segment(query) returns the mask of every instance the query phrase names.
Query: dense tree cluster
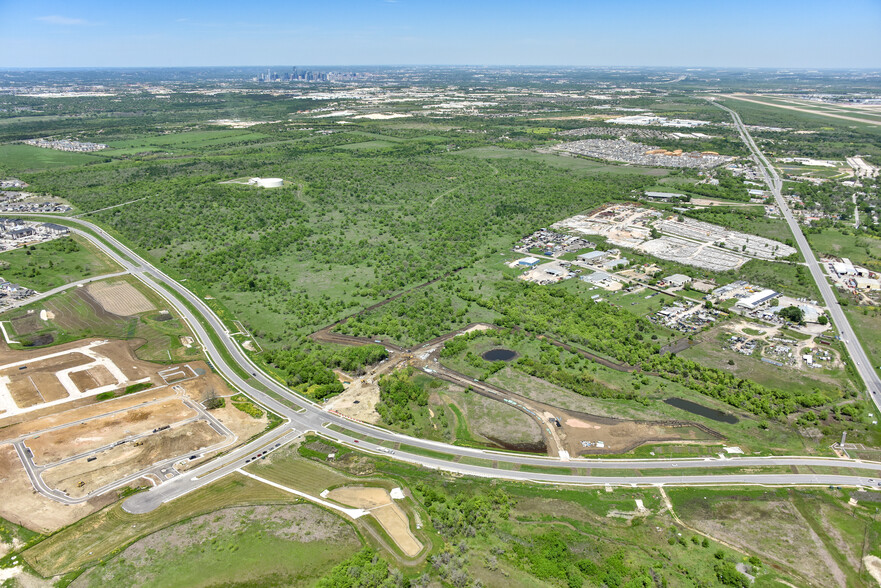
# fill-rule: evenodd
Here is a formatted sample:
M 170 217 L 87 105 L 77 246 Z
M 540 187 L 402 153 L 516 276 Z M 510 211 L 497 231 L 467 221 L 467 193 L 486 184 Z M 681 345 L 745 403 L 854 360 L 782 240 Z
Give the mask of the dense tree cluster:
M 381 558 L 375 549 L 366 547 L 336 566 L 318 582 L 317 588 L 402 588 L 405 584 L 403 576 L 399 570 L 389 566 L 388 562 Z
M 507 520 L 514 503 L 510 496 L 501 489 L 493 488 L 486 492 L 471 494 L 464 492 L 450 493 L 436 486 L 420 484 L 415 489 L 431 518 L 434 528 L 447 538 L 470 537 L 489 531 L 497 521 Z
M 387 358 L 387 352 L 382 345 L 370 344 L 358 347 L 326 347 L 322 346 L 311 349 L 305 348 L 271 350 L 264 353 L 264 359 L 286 375 L 286 384 L 298 392 L 315 399 L 320 399 L 342 392 L 344 388 L 331 368 L 338 368 L 357 375 L 363 374 L 363 368 Z
M 414 412 L 411 403 L 423 408 L 428 402 L 428 393 L 419 385 L 412 380 L 413 368 L 409 367 L 384 376 L 378 381 L 380 392 L 380 401 L 376 406 L 376 410 L 382 418 L 385 423 L 401 425 L 406 427 L 414 422 Z

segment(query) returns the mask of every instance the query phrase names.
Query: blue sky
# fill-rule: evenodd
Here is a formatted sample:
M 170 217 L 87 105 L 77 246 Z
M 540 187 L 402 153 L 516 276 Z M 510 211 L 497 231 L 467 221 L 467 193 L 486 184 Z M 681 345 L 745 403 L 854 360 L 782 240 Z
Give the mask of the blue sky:
M 815 68 L 854 67 L 881 68 L 881 0 L 794 1 L 786 0 L 697 1 L 495 0 L 347 0 L 300 1 L 152 0 L 80 1 L 0 0 L 0 67 L 163 66 L 302 64 L 344 65 L 417 64 L 722 66 Z

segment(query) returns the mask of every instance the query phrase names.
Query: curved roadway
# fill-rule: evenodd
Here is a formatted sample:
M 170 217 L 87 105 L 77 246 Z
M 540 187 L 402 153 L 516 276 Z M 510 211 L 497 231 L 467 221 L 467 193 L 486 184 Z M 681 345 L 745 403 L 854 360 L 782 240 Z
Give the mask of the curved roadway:
M 315 431 L 335 441 L 393 459 L 435 469 L 473 476 L 548 483 L 579 484 L 686 484 L 709 485 L 734 484 L 879 486 L 881 463 L 825 458 L 787 457 L 748 457 L 717 459 L 593 459 L 575 458 L 565 461 L 549 457 L 529 456 L 455 446 L 411 437 L 353 421 L 326 411 L 316 404 L 295 394 L 262 371 L 242 350 L 216 314 L 198 297 L 93 223 L 81 219 L 51 215 L 29 215 L 63 220 L 90 230 L 101 237 L 78 229 L 72 230 L 92 242 L 137 278 L 162 296 L 189 324 L 214 366 L 230 383 L 285 419 L 285 423 L 266 435 L 156 487 L 128 498 L 122 506 L 131 513 L 148 513 L 162 504 L 205 485 L 240 468 L 262 451 L 270 451 L 308 431 Z M 789 473 L 758 474 L 728 473 L 677 476 L 676 470 L 686 468 L 743 468 L 768 466 L 845 467 L 862 471 L 864 475 L 824 475 Z M 572 474 L 537 473 L 452 462 L 463 456 L 519 466 L 554 466 L 572 469 Z M 657 475 L 612 476 L 580 475 L 575 470 L 586 468 L 592 470 L 632 468 L 642 470 L 661 470 Z M 447 455 L 451 460 L 425 456 L 403 450 L 392 450 L 371 441 L 358 439 L 353 435 L 365 435 L 375 440 L 402 444 Z M 230 366 L 204 324 L 216 334 L 225 353 L 263 387 L 273 392 L 272 396 L 244 379 Z M 196 309 L 199 316 L 158 284 L 165 284 Z

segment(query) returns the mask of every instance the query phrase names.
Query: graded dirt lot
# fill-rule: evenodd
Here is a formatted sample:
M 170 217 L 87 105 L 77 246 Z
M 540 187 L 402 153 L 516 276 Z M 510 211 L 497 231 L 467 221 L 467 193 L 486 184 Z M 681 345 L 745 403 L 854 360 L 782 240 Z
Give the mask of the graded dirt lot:
M 105 366 L 98 365 L 86 370 L 71 373 L 70 377 L 79 390 L 86 392 L 93 389 L 115 383 L 117 381 Z
M 160 426 L 171 424 L 195 417 L 197 413 L 178 398 L 172 398 L 144 406 L 136 406 L 121 412 L 96 418 L 44 433 L 26 440 L 26 446 L 32 450 L 34 462 L 38 465 L 46 465 L 114 443 L 127 437 L 148 432 Z
M 24 351 L 13 351 L 4 345 L 0 347 L 0 416 L 4 413 L 11 415 L 23 409 L 32 409 L 40 404 L 63 400 L 75 400 L 92 391 L 108 390 L 123 386 L 128 382 L 143 380 L 151 378 L 156 386 L 165 383 L 157 374 L 160 366 L 139 360 L 134 357 L 130 342 L 89 339 L 44 349 Z
M 62 426 L 85 419 L 93 419 L 115 411 L 126 410 L 149 401 L 174 396 L 174 391 L 169 387 L 164 387 L 147 390 L 138 394 L 128 395 L 105 401 L 96 402 L 93 397 L 89 398 L 90 403 L 84 406 L 72 407 L 68 404 L 53 407 L 58 411 L 51 414 L 37 416 L 30 414 L 0 420 L 0 439 L 9 440 L 24 436 L 34 435 L 51 428 Z
M 380 417 L 375 408 L 380 399 L 377 381 L 381 375 L 389 373 L 398 367 L 406 358 L 402 355 L 381 364 L 363 376 L 353 379 L 346 377 L 339 379 L 350 382 L 343 393 L 332 398 L 326 405 L 327 410 L 334 410 L 351 418 L 374 424 L 380 423 Z
M 121 316 L 129 316 L 156 309 L 154 305 L 136 288 L 127 282 L 102 281 L 89 284 L 87 288 L 88 293 L 98 302 L 105 311 Z
M 115 494 L 106 495 L 78 505 L 63 505 L 36 492 L 27 476 L 14 447 L 10 444 L 1 444 L 0 449 L 0 517 L 24 526 L 32 530 L 45 533 L 51 532 L 68 525 L 98 510 L 115 500 Z
M 128 342 L 112 341 L 94 348 L 111 358 L 119 369 L 138 378 L 149 376 L 154 387 L 135 393 L 101 401 L 89 396 L 15 415 L 0 416 L 0 442 L 23 439 L 38 466 L 56 464 L 62 460 L 107 446 L 134 435 L 149 434 L 137 446 L 131 441 L 96 454 L 99 459 L 89 462 L 86 457 L 45 470 L 44 479 L 49 485 L 58 484 L 74 497 L 79 497 L 153 465 L 159 461 L 201 453 L 200 448 L 217 445 L 223 439 L 203 420 L 180 425 L 198 413 L 184 404 L 183 397 L 199 404 L 212 397 L 227 398 L 233 393 L 220 377 L 210 372 L 204 362 L 194 360 L 181 369 L 190 378 L 167 385 L 157 372 L 178 369 L 135 359 Z M 111 491 L 78 507 L 69 507 L 42 496 L 34 490 L 12 445 L 0 445 L 0 516 L 37 530 L 53 530 L 76 520 L 115 499 L 117 491 Z M 263 431 L 269 422 L 267 416 L 255 418 L 234 407 L 228 400 L 223 407 L 209 412 L 243 441 Z M 14 351 L 0 347 L 0 364 L 25 361 L 82 346 L 90 341 L 80 341 L 42 350 Z M 180 472 L 205 460 L 208 456 L 180 464 Z M 180 426 L 152 434 L 153 429 L 176 423 Z M 70 353 L 58 357 L 70 360 Z M 144 484 L 143 478 L 133 484 Z
M 422 550 L 423 546 L 410 530 L 408 516 L 391 498 L 388 491 L 384 488 L 370 487 L 344 486 L 330 491 L 327 497 L 335 501 L 345 505 L 369 510 L 374 517 L 405 554 L 409 557 L 414 557 Z
M 196 452 L 221 442 L 224 438 L 215 432 L 206 421 L 197 421 L 166 430 L 142 439 L 142 445 L 127 443 L 108 449 L 97 454 L 97 459 L 91 462 L 85 457 L 44 470 L 42 478 L 49 486 L 65 492 L 71 497 L 78 498 L 126 476 L 142 470 L 161 460 Z
M 574 415 L 564 413 L 559 417 L 563 424 L 562 439 L 571 455 L 596 453 L 596 441 L 602 441 L 606 452 L 622 453 L 628 451 L 641 444 L 648 442 L 679 441 L 708 441 L 708 436 L 702 431 L 694 427 L 676 427 L 646 422 L 622 420 L 618 421 L 586 414 Z M 594 443 L 587 448 L 581 442 Z

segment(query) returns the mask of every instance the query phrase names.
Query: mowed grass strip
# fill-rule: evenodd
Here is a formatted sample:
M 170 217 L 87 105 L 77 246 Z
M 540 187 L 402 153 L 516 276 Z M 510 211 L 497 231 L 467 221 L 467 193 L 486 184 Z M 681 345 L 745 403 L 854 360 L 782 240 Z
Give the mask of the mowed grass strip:
M 258 460 L 244 469 L 248 472 L 284 486 L 317 496 L 323 491 L 329 488 L 345 484 L 354 480 L 339 472 L 321 464 L 299 457 L 296 446 L 289 445 L 272 453 L 266 460 Z

